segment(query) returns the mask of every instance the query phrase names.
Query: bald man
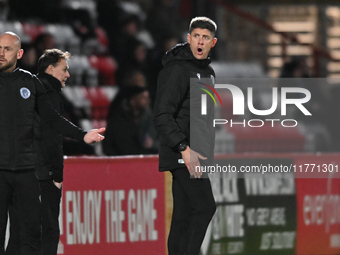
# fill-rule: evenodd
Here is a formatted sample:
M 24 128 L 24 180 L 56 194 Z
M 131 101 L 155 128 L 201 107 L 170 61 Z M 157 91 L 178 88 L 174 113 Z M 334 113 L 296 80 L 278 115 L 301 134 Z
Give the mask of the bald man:
M 20 255 L 37 255 L 41 253 L 41 227 L 40 202 L 39 197 L 40 193 L 38 180 L 34 172 L 36 167 L 35 154 L 33 146 L 34 136 L 34 116 L 36 113 L 51 127 L 63 135 L 90 143 L 99 142 L 105 138 L 99 133 L 105 132 L 105 128 L 98 129 L 85 132 L 62 117 L 54 110 L 45 91 L 43 86 L 36 76 L 27 71 L 16 68 L 17 60 L 21 58 L 23 54 L 20 38 L 15 34 L 11 32 L 7 32 L 0 35 L 0 152 L 0 254 L 5 254 L 4 245 L 7 221 L 7 215 L 10 204 L 17 210 L 20 224 Z

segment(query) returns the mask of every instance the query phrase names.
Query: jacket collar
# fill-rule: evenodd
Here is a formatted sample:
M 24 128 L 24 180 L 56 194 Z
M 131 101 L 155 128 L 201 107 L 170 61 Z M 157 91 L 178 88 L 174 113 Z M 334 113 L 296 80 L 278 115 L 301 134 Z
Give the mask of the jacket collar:
M 208 59 L 201 59 L 203 60 L 197 59 L 195 58 L 190 48 L 190 46 L 186 41 L 185 43 L 181 43 L 176 45 L 171 49 L 163 56 L 162 61 L 163 65 L 165 65 L 171 62 L 176 61 L 189 61 L 194 63 L 198 66 L 203 66 L 201 67 L 207 66 L 211 63 L 211 59 L 209 54 L 207 58 Z
M 60 81 L 56 78 L 55 77 L 44 72 L 45 73 L 38 74 L 38 78 L 44 83 L 45 82 L 49 83 L 55 91 L 60 92 L 62 87 Z

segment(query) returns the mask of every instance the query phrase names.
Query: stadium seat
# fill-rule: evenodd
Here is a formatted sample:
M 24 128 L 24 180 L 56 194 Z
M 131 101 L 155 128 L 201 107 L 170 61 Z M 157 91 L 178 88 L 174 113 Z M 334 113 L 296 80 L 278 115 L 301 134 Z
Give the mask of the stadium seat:
M 0 21 L 0 31 L 4 31 L 3 32 L 7 31 L 11 31 L 15 33 L 20 37 L 22 42 L 27 43 L 31 42 L 31 37 L 26 34 L 24 30 L 23 25 L 18 21 Z
M 83 90 L 85 94 L 85 96 L 91 103 L 91 112 L 90 116 L 92 120 L 99 120 L 106 119 L 108 113 L 108 109 L 110 104 L 110 101 L 107 96 L 105 90 L 101 87 L 84 87 Z
M 92 55 L 89 57 L 89 61 L 92 67 L 98 70 L 99 80 L 99 85 L 116 85 L 115 74 L 117 70 L 117 64 L 115 60 L 112 57 L 108 56 L 100 56 Z
M 87 57 L 84 55 L 72 55 L 68 62 L 68 63 L 70 67 L 69 71 L 70 73 L 70 77 L 68 81 L 69 84 L 76 85 L 80 85 L 91 86 L 93 87 L 98 85 L 98 71 L 94 68 L 92 68 Z
M 97 36 L 97 41 L 102 45 L 106 47 L 109 47 L 109 40 L 107 36 L 105 30 L 100 27 L 96 27 L 95 31 Z
M 22 24 L 24 33 L 30 37 L 32 42 L 35 40 L 38 35 L 43 33 L 46 32 L 45 26 L 32 23 L 24 23 Z
M 50 33 L 55 37 L 55 41 L 56 47 L 62 50 L 67 50 L 74 54 L 81 54 L 80 49 L 81 40 L 77 37 L 70 25 L 56 24 L 48 24 L 44 27 L 46 27 L 46 32 Z
M 85 96 L 84 90 L 82 86 L 67 86 L 63 88 L 62 92 L 69 101 L 73 103 L 73 105 L 77 108 L 84 108 L 88 113 L 90 110 L 91 103 L 90 102 Z

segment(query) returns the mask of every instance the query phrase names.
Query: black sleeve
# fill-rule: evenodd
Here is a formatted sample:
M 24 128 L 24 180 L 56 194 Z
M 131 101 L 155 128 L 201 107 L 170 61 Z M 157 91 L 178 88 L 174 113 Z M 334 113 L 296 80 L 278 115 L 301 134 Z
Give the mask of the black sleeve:
M 82 142 L 86 132 L 67 120 L 55 111 L 49 99 L 43 86 L 37 77 L 35 83 L 36 87 L 37 97 L 36 105 L 37 111 L 41 119 L 49 125 L 53 129 L 64 136 L 76 139 Z
M 156 98 L 154 108 L 154 123 L 155 127 L 159 134 L 161 138 L 165 140 L 166 144 L 171 148 L 175 149 L 178 144 L 182 141 L 186 139 L 186 137 L 179 127 L 175 119 L 175 116 L 178 112 L 181 103 L 186 95 L 189 88 L 188 84 L 190 80 L 183 67 L 177 65 L 173 65 L 166 68 L 161 71 L 159 75 L 157 83 L 157 87 Z
M 107 121 L 107 128 L 105 133 L 106 139 L 103 140 L 103 150 L 105 154 L 109 156 L 116 155 L 134 155 L 143 154 L 143 148 L 140 142 L 138 126 L 133 123 L 133 121 L 123 117 L 119 114 L 113 114 Z

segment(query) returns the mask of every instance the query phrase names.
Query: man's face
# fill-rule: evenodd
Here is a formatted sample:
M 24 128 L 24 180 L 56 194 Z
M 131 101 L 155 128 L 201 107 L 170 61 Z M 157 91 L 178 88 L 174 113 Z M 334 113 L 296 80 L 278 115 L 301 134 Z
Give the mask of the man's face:
M 134 109 L 142 111 L 146 110 L 149 106 L 150 104 L 150 100 L 148 91 L 144 91 L 144 92 L 137 95 L 132 98 L 130 102 L 131 105 Z
M 60 59 L 56 66 L 50 65 L 45 72 L 53 76 L 61 82 L 61 86 L 64 87 L 65 87 L 66 80 L 70 77 L 68 70 L 69 69 L 68 64 L 66 59 L 62 58 L 63 59 Z
M 20 43 L 17 37 L 13 35 L 9 34 L 4 34 L 0 35 L 0 72 L 11 72 L 15 69 L 18 58 L 19 59 L 22 57 L 23 51 L 20 47 Z
M 187 36 L 187 40 L 190 45 L 190 48 L 193 54 L 196 59 L 206 59 L 211 49 L 211 48 L 215 46 L 217 40 L 209 30 L 207 29 L 196 28 Z

